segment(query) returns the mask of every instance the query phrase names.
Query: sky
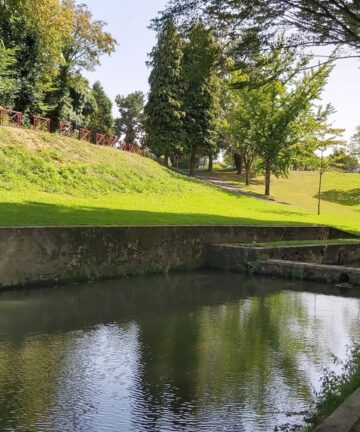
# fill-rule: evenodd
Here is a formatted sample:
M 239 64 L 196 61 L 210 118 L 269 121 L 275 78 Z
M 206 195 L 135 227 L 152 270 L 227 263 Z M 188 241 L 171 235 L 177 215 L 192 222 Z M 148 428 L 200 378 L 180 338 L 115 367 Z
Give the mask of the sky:
M 146 64 L 150 51 L 155 44 L 155 33 L 147 28 L 151 19 L 155 17 L 159 11 L 165 7 L 167 0 L 82 0 L 93 13 L 95 19 L 103 20 L 108 24 L 106 28 L 117 40 L 119 44 L 115 52 L 111 57 L 105 56 L 101 59 L 101 66 L 97 68 L 95 72 L 85 74 L 92 83 L 99 79 L 113 102 L 117 94 L 126 95 L 134 91 L 140 90 L 147 94 L 149 70 Z M 360 59 L 339 60 L 331 76 L 323 94 L 323 104 L 331 103 L 337 111 L 332 118 L 335 126 L 346 130 L 344 138 L 349 139 L 354 132 L 356 126 L 360 124 Z M 116 116 L 116 108 L 114 103 L 114 113 Z

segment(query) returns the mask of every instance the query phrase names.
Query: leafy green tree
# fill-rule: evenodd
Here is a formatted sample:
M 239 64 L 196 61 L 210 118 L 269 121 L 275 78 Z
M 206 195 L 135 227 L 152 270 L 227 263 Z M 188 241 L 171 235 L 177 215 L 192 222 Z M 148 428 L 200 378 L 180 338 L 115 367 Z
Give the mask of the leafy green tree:
M 144 124 L 147 136 L 147 144 L 154 154 L 164 155 L 165 165 L 169 166 L 169 157 L 171 153 L 178 152 L 182 149 L 183 135 L 183 119 L 184 117 L 182 95 L 183 95 L 183 85 L 181 81 L 181 71 L 183 55 L 183 42 L 178 33 L 173 23 L 168 21 L 161 30 L 158 36 L 157 46 L 152 50 L 150 64 L 152 68 L 149 80 L 150 90 L 148 101 L 145 107 L 144 114 Z
M 353 51 L 355 55 L 360 56 L 360 5 L 358 0 L 270 0 L 266 1 L 256 0 L 171 0 L 168 6 L 159 18 L 153 22 L 155 27 L 161 26 L 163 21 L 170 18 L 181 22 L 188 26 L 200 20 L 223 35 L 230 36 L 231 40 L 241 40 L 243 49 L 247 51 L 259 48 L 258 43 L 267 46 L 272 45 L 274 33 L 278 30 L 286 30 L 288 37 L 288 45 L 301 47 L 332 45 L 348 48 Z
M 14 73 L 13 69 L 16 63 L 15 50 L 6 49 L 2 41 L 0 39 L 0 106 L 7 106 L 11 105 L 15 94 L 17 90 L 17 84 Z
M 199 155 L 207 155 L 212 152 L 217 143 L 218 120 L 220 112 L 221 92 L 221 81 L 219 75 L 219 64 L 221 56 L 219 45 L 211 32 L 207 30 L 201 25 L 197 25 L 190 30 L 188 36 L 188 40 L 185 46 L 182 71 L 182 80 L 184 88 L 183 107 L 185 113 L 184 122 L 184 132 L 185 136 L 184 143 L 187 148 L 186 151 L 190 156 L 190 175 L 195 175 L 196 162 Z
M 318 157 L 315 152 L 320 149 L 324 150 L 338 146 L 343 146 L 346 144 L 342 137 L 345 129 L 335 128 L 329 121 L 329 117 L 337 111 L 334 108 L 330 103 L 324 107 L 320 105 L 315 113 L 312 109 L 307 115 L 303 116 L 302 120 L 304 127 L 303 129 L 305 133 L 294 147 L 294 154 L 292 164 L 295 169 L 301 166 L 306 168 L 318 166 Z
M 272 61 L 260 60 L 265 65 L 255 71 L 250 76 L 239 72 L 233 76 L 233 81 L 238 81 L 239 93 L 233 104 L 232 120 L 231 133 L 243 153 L 244 157 L 251 161 L 258 155 L 265 174 L 265 195 L 270 195 L 270 187 L 271 175 L 286 175 L 299 148 L 312 133 L 318 132 L 318 125 L 315 121 L 312 111 L 313 103 L 320 95 L 329 75 L 331 68 L 323 66 L 306 73 L 299 78 L 299 74 L 303 66 L 303 60 L 296 61 L 296 56 L 295 52 L 287 50 L 280 44 L 269 56 Z M 265 81 L 262 86 L 252 86 L 251 81 L 261 79 L 264 67 L 266 76 L 271 68 L 277 69 L 279 64 L 285 65 L 283 72 L 278 78 Z M 249 156 L 244 152 L 249 151 Z M 240 85 L 245 82 L 245 86 Z
M 250 175 L 253 163 L 257 155 L 257 150 L 252 121 L 248 108 L 249 88 L 241 90 L 230 90 L 228 94 L 226 109 L 226 114 L 222 126 L 226 139 L 228 150 L 233 156 L 238 173 L 241 174 L 243 165 L 245 168 L 245 177 L 246 185 L 250 184 Z
M 13 106 L 24 113 L 25 117 L 35 113 L 44 114 L 48 107 L 44 101 L 46 93 L 51 89 L 54 78 L 57 74 L 59 65 L 63 60 L 62 53 L 64 42 L 71 30 L 72 15 L 59 0 L 40 0 L 35 3 L 31 0 L 3 0 L 0 10 L 0 37 L 8 49 L 14 49 L 16 61 L 12 68 L 19 90 L 16 94 L 13 102 Z
M 333 154 L 329 156 L 330 161 L 332 166 L 342 171 L 347 172 L 351 172 L 357 169 L 360 165 L 359 161 L 356 156 L 346 153 L 345 149 L 341 148 L 335 150 Z
M 358 157 L 360 157 L 360 127 L 359 125 L 356 129 L 356 131 L 353 136 L 352 136 L 349 144 L 349 148 L 350 154 L 355 155 Z
M 104 30 L 106 23 L 102 21 L 93 20 L 92 14 L 84 4 L 77 5 L 75 0 L 64 0 L 63 4 L 71 14 L 72 18 L 72 28 L 71 32 L 65 40 L 62 51 L 63 59 L 56 82 L 55 81 L 56 90 L 53 97 L 55 108 L 51 115 L 55 121 L 62 120 L 68 120 L 65 115 L 66 111 L 65 106 L 70 96 L 70 84 L 71 76 L 77 74 L 83 70 L 92 71 L 100 64 L 100 57 L 105 54 L 110 55 L 115 49 L 117 42 L 110 34 Z
M 93 134 L 97 133 L 101 133 L 114 134 L 114 119 L 112 113 L 112 103 L 110 99 L 106 94 L 101 83 L 98 81 L 93 84 L 92 90 L 92 94 L 95 100 L 96 104 L 96 109 L 92 114 L 89 120 L 89 127 Z
M 73 74 L 69 77 L 67 93 L 62 105 L 62 117 L 73 124 L 77 128 L 90 126 L 91 117 L 97 109 L 97 104 L 92 90 L 89 84 L 89 81 L 80 74 Z
M 144 95 L 141 91 L 137 91 L 125 96 L 118 95 L 115 100 L 121 116 L 116 121 L 117 132 L 119 136 L 124 135 L 124 141 L 129 144 L 142 143 L 144 134 L 143 127 L 143 113 L 145 101 Z

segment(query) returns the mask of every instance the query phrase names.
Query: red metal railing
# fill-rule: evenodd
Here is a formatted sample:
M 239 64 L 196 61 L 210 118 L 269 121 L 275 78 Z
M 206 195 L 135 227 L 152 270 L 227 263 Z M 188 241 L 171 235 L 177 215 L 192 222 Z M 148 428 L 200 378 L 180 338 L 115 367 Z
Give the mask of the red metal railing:
M 99 145 L 106 145 L 106 135 L 104 134 L 96 133 L 96 144 Z
M 91 141 L 91 133 L 89 129 L 81 128 L 80 129 L 79 134 L 79 138 L 80 140 L 84 140 L 90 143 Z
M 0 125 L 16 126 L 16 127 L 22 128 L 22 113 L 0 107 Z M 118 140 L 118 137 L 107 134 L 96 133 L 95 140 L 96 144 L 106 146 L 115 147 Z M 51 120 L 34 114 L 33 119 L 33 129 L 51 132 Z M 61 136 L 74 137 L 74 129 L 71 123 L 60 121 L 58 125 L 57 131 Z M 119 148 L 120 150 L 129 152 L 144 156 L 147 155 L 144 149 L 137 145 L 124 143 Z M 91 133 L 89 129 L 83 128 L 79 128 L 79 139 L 84 140 L 90 143 L 91 141 Z
M 22 124 L 22 113 L 20 112 L 15 111 L 3 108 L 0 108 L 0 125 L 14 126 L 17 127 L 21 128 Z
M 73 132 L 74 134 L 73 127 L 71 123 L 61 122 L 63 121 L 59 122 L 58 129 L 57 131 L 60 135 L 69 137 L 73 137 Z
M 115 145 L 117 141 L 117 137 L 115 136 L 107 135 L 106 137 L 107 145 L 112 147 L 115 146 Z
M 45 131 L 50 132 L 51 128 L 51 121 L 50 119 L 35 115 L 33 117 L 33 128 L 34 130 Z
M 134 153 L 139 155 L 143 155 L 145 154 L 143 149 L 137 145 L 126 143 L 125 143 L 121 145 L 119 149 L 123 151 L 128 151 L 126 152 Z

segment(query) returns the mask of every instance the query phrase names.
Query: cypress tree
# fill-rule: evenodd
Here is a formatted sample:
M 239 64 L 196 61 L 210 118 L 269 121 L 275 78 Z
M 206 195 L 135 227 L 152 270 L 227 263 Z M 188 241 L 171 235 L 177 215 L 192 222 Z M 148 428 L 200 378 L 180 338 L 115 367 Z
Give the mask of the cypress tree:
M 219 72 L 219 68 L 221 56 L 219 46 L 212 33 L 201 24 L 195 26 L 190 30 L 187 44 L 184 50 L 183 66 L 182 71 L 182 78 L 184 89 L 183 106 L 186 114 L 184 120 L 185 141 L 187 152 L 190 156 L 190 175 L 194 175 L 196 166 L 197 158 L 201 155 L 212 155 L 216 149 L 217 131 L 217 122 L 220 114 L 221 98 L 221 81 Z
M 89 126 L 93 134 L 97 133 L 103 133 L 114 134 L 114 119 L 112 113 L 112 103 L 110 99 L 106 94 L 103 87 L 99 81 L 94 83 L 92 90 L 92 93 L 95 99 L 97 108 L 90 118 Z
M 165 159 L 165 165 L 168 166 L 169 160 L 169 156 L 181 150 L 183 138 L 183 120 L 181 71 L 183 52 L 183 42 L 177 31 L 175 26 L 172 21 L 167 21 L 159 32 L 157 45 L 153 50 L 151 54 L 151 60 L 149 63 L 152 67 L 152 71 L 149 78 L 150 90 L 148 101 L 144 111 L 145 117 L 145 129 L 147 136 L 147 146 L 157 155 L 164 155 Z

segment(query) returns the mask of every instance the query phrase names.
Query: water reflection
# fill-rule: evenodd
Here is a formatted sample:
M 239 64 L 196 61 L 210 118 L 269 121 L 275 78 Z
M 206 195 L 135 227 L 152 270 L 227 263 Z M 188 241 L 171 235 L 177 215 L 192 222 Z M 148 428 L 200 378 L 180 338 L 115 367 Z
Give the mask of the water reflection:
M 299 423 L 312 398 L 313 387 L 317 388 L 323 367 L 332 364 L 332 353 L 343 358 L 346 345 L 353 339 L 360 340 L 359 312 L 360 308 L 359 292 L 349 291 L 344 297 L 334 288 L 314 284 L 245 277 L 241 275 L 217 273 L 194 273 L 167 277 L 158 276 L 40 290 L 1 293 L 0 298 L 0 430 L 9 431 L 109 432 L 128 431 L 268 431 L 283 423 Z

